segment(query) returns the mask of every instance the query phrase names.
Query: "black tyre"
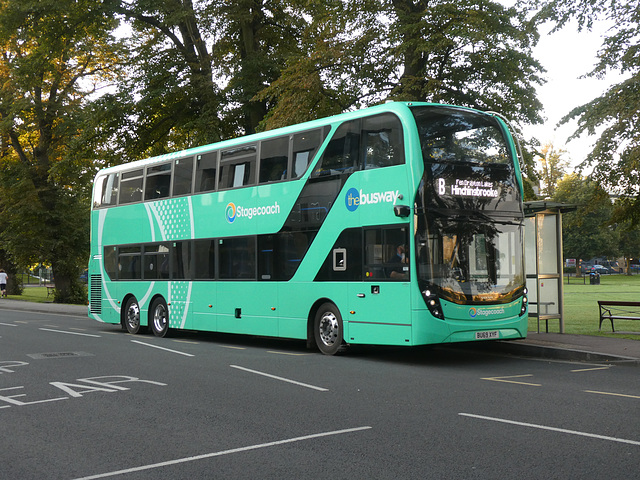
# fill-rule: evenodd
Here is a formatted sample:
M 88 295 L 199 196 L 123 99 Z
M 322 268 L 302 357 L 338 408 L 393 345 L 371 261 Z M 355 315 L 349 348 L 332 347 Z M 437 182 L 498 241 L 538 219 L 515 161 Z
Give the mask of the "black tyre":
M 162 297 L 158 297 L 153 302 L 151 306 L 149 321 L 152 330 L 155 336 L 160 337 L 165 337 L 169 330 L 169 314 L 167 305 L 165 301 Z
M 142 329 L 140 323 L 140 310 L 139 305 L 136 298 L 132 296 L 128 300 L 125 307 L 124 318 L 124 325 L 129 334 L 135 334 L 140 333 Z
M 340 350 L 343 343 L 343 322 L 339 311 L 335 305 L 331 303 L 326 303 L 321 305 L 316 314 L 314 322 L 314 339 L 319 350 L 326 355 L 334 355 Z

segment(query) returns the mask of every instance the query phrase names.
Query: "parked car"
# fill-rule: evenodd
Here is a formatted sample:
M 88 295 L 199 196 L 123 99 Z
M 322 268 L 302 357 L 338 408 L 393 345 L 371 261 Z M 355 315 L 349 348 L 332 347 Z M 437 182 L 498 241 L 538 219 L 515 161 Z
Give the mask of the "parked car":
M 609 268 L 606 267 L 601 265 L 593 265 L 590 270 L 590 272 L 594 273 L 603 274 L 609 274 L 610 272 Z

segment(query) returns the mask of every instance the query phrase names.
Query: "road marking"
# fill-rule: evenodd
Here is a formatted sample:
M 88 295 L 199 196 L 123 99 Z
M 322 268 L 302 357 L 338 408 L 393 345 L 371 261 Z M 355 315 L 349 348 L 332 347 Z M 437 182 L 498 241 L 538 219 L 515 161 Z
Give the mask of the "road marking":
M 86 336 L 91 337 L 100 338 L 100 335 L 88 334 L 84 333 L 72 332 L 54 329 L 43 328 L 39 328 L 39 330 L 53 332 L 57 333 L 61 333 L 73 335 Z
M 504 419 L 479 415 L 464 413 L 459 413 L 460 416 L 464 416 L 474 418 L 515 425 L 545 430 L 593 438 L 622 443 L 640 446 L 640 441 L 631 440 L 614 437 L 606 436 L 571 430 L 535 424 L 520 422 Z
M 629 398 L 640 399 L 640 396 L 636 396 L 627 394 L 614 393 L 610 392 L 606 392 L 594 391 L 586 390 L 583 392 L 597 394 L 613 396 L 617 396 Z
M 130 340 L 134 343 L 136 343 L 145 346 L 158 349 L 165 351 L 182 355 L 192 357 L 195 355 L 191 354 L 158 346 L 142 342 L 135 340 Z
M 359 427 L 334 431 L 326 432 L 298 437 L 254 445 L 205 454 L 178 459 L 152 464 L 100 474 L 79 478 L 74 480 L 91 480 L 121 475 L 179 464 L 232 454 L 276 446 L 298 442 L 324 437 L 344 434 L 367 430 L 373 428 L 370 426 Z
M 532 374 L 526 374 L 524 375 L 509 376 L 499 377 L 492 377 L 480 378 L 483 380 L 494 381 L 498 382 L 511 383 L 523 385 L 534 386 L 543 386 L 540 384 L 529 383 L 510 380 L 507 379 L 517 378 L 532 377 Z
M 13 324 L 4 323 L 0 323 L 0 325 L 5 326 L 17 327 L 17 325 Z
M 281 377 L 250 369 L 234 365 L 230 365 L 230 367 L 256 374 L 297 385 L 316 390 L 321 391 L 328 391 L 328 389 L 307 384 L 288 379 Z
M 581 372 L 599 370 L 606 370 L 612 367 L 612 365 L 607 365 L 609 366 L 603 366 L 594 368 L 582 369 L 571 370 L 571 372 Z
M 247 348 L 243 347 L 239 347 L 231 346 L 221 345 L 222 348 L 233 349 L 241 350 L 245 350 Z
M 312 354 L 306 353 L 295 353 L 285 352 L 271 351 L 267 351 L 267 353 L 274 354 L 292 356 L 305 356 L 310 355 Z
M 190 344 L 197 345 L 200 343 L 196 341 L 178 340 L 172 340 L 173 342 L 180 343 Z

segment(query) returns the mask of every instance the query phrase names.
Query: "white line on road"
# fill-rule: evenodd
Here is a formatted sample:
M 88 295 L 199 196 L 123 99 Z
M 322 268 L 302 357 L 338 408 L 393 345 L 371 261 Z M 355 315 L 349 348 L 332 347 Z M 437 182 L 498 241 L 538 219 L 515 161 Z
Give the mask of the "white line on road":
M 464 416 L 474 418 L 515 425 L 552 431 L 569 434 L 593 438 L 640 446 L 640 441 L 631 440 L 614 437 L 600 435 L 577 431 L 535 424 L 514 421 L 510 420 L 472 414 L 464 413 L 459 413 L 460 416 Z
M 127 469 L 84 477 L 75 480 L 91 480 L 126 474 L 189 462 L 201 460 L 209 458 L 265 448 L 318 438 L 343 434 L 371 429 L 371 426 L 359 427 L 315 434 L 254 445 L 200 455 L 173 460 Z
M 162 347 L 146 343 L 135 340 L 132 340 L 133 343 L 136 343 L 141 345 L 158 349 L 165 351 L 182 355 L 192 357 L 195 355 L 187 353 Z
M 234 365 L 230 365 L 230 367 L 260 375 L 278 380 L 290 383 L 312 389 L 320 391 L 328 391 L 328 389 L 323 388 L 299 382 L 289 379 L 281 377 L 250 369 Z
M 61 333 L 73 335 L 87 336 L 90 337 L 100 338 L 100 335 L 89 334 L 74 332 L 53 329 L 43 328 L 39 328 L 39 330 L 53 332 L 57 333 Z
M 6 323 L 0 323 L 0 325 L 4 326 L 8 326 L 15 327 L 18 325 Z

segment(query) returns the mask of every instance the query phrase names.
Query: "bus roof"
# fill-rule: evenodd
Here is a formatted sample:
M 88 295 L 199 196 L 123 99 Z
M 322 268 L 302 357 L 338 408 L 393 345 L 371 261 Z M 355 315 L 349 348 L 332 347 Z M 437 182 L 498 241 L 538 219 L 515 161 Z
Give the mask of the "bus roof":
M 484 114 L 492 114 L 467 107 L 444 104 L 424 102 L 396 102 L 390 101 L 386 103 L 336 115 L 253 134 L 242 136 L 214 143 L 159 155 L 154 157 L 133 161 L 102 169 L 98 174 L 112 173 L 161 162 L 173 159 L 192 156 L 208 152 L 214 149 L 220 149 L 232 147 L 241 144 L 249 143 L 280 135 L 284 135 L 319 128 L 353 119 L 385 112 L 390 112 L 398 114 L 408 113 L 408 106 L 427 106 L 447 108 L 457 108 Z

